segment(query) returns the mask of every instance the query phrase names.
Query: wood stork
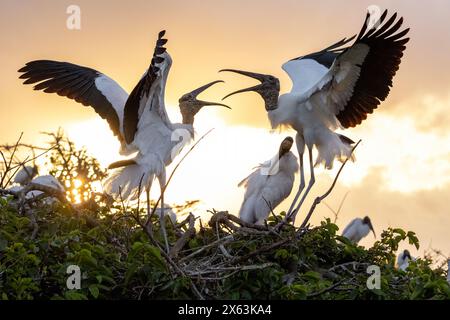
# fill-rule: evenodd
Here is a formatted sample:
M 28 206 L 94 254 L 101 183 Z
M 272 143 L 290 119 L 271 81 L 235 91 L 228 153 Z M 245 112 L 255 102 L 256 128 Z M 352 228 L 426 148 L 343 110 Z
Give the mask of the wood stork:
M 351 221 L 342 232 L 342 236 L 345 237 L 351 241 L 355 243 L 359 243 L 360 240 L 366 236 L 367 236 L 370 231 L 372 231 L 374 235 L 375 238 L 377 236 L 376 235 L 370 219 L 367 215 L 363 219 L 359 218 L 356 218 Z
M 244 199 L 240 209 L 239 215 L 242 220 L 249 223 L 261 224 L 268 218 L 270 211 L 276 208 L 282 201 L 288 197 L 291 192 L 294 182 L 295 174 L 298 170 L 298 161 L 296 157 L 290 150 L 294 142 L 291 137 L 286 137 L 282 142 L 276 155 L 271 159 L 263 163 L 251 174 L 238 184 L 246 188 Z
M 405 271 L 408 266 L 410 261 L 415 261 L 415 258 L 411 257 L 409 250 L 404 249 L 398 256 L 397 261 L 398 270 L 399 269 Z
M 450 285 L 450 259 L 448 259 L 447 262 L 448 267 L 447 274 L 447 281 Z
M 18 184 L 22 186 L 24 186 L 31 182 L 31 181 L 38 173 L 38 169 L 36 165 L 23 165 L 21 169 L 15 174 L 13 182 Z
M 65 193 L 65 189 L 62 185 L 54 176 L 50 175 L 43 175 L 34 178 L 25 185 L 29 184 L 41 186 L 53 189 L 57 192 Z M 43 191 L 30 189 L 25 196 L 26 199 L 30 199 L 38 196 L 44 193 Z M 15 185 L 7 190 L 15 192 L 20 192 L 26 185 L 20 186 Z
M 86 106 L 91 106 L 104 119 L 108 121 L 110 127 L 121 143 L 120 153 L 125 156 L 138 152 L 132 159 L 119 161 L 110 165 L 109 169 L 116 169 L 106 180 L 104 185 L 107 192 L 117 197 L 120 193 L 121 199 L 135 199 L 140 196 L 139 192 L 145 189 L 147 196 L 147 207 L 149 214 L 150 190 L 153 180 L 157 177 L 162 191 L 166 183 L 166 172 L 165 167 L 171 163 L 174 157 L 194 136 L 193 120 L 198 111 L 205 106 L 215 105 L 230 108 L 224 104 L 199 100 L 197 96 L 211 86 L 221 81 L 214 81 L 182 96 L 179 100 L 179 105 L 183 123 L 172 123 L 167 115 L 164 98 L 166 82 L 172 62 L 171 58 L 164 46 L 168 40 L 164 39 L 165 31 L 160 31 L 150 65 L 129 96 L 113 79 L 93 69 L 65 62 L 42 60 L 29 62 L 18 71 L 23 73 L 20 78 L 25 79 L 24 84 L 39 83 L 33 88 L 48 93 L 56 93 L 74 100 Z M 161 207 L 164 212 L 164 197 L 161 193 Z
M 410 29 L 397 32 L 403 23 L 403 17 L 396 22 L 397 14 L 393 14 L 385 23 L 387 9 L 374 25 L 370 26 L 370 14 L 366 14 L 366 19 L 355 41 L 347 47 L 343 47 L 355 38 L 344 39 L 320 51 L 293 59 L 283 64 L 282 69 L 287 72 L 293 83 L 291 92 L 279 96 L 280 86 L 279 80 L 275 76 L 232 69 L 220 70 L 237 73 L 259 80 L 262 84 L 230 93 L 224 99 L 234 94 L 251 91 L 257 92 L 264 100 L 266 109 L 272 128 L 288 126 L 297 131 L 296 143 L 300 158 L 300 187 L 288 213 L 294 221 L 300 207 L 315 182 L 314 166 L 323 163 L 328 170 L 332 167 L 334 159 L 345 160 L 351 153 L 353 141 L 345 136 L 335 133 L 335 129 L 354 127 L 359 124 L 386 99 L 392 86 L 392 80 L 399 67 L 405 46 L 409 39 L 404 37 Z M 308 149 L 311 177 L 307 187 L 297 207 L 293 210 L 294 206 L 305 187 L 305 181 L 303 169 L 303 155 L 306 145 Z M 317 159 L 313 165 L 312 152 L 314 145 L 318 151 Z

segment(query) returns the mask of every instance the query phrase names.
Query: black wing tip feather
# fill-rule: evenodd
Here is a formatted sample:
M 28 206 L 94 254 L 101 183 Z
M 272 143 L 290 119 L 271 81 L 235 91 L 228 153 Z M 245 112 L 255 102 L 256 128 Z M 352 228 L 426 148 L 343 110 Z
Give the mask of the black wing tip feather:
M 122 141 L 119 119 L 117 113 L 109 100 L 95 85 L 96 78 L 102 74 L 94 69 L 77 65 L 71 63 L 49 60 L 34 60 L 26 63 L 24 67 L 20 68 L 18 72 L 23 73 L 18 77 L 25 80 L 23 84 L 34 84 L 33 89 L 37 91 L 42 91 L 46 93 L 55 93 L 73 100 L 85 106 L 92 106 L 102 119 L 106 119 L 113 133 Z
M 139 113 L 140 101 L 145 94 L 149 93 L 154 81 L 157 79 L 160 68 L 158 65 L 162 64 L 165 60 L 161 55 L 165 53 L 168 50 L 163 46 L 169 41 L 163 37 L 166 35 L 166 30 L 161 30 L 158 34 L 150 65 L 146 75 L 143 79 L 141 79 L 131 93 L 126 102 L 124 109 L 124 116 L 123 129 L 125 141 L 130 144 L 134 139 L 136 133 L 139 120 Z
M 398 13 L 394 12 L 387 21 L 385 21 L 388 14 L 388 9 L 385 9 L 383 13 L 377 21 L 367 31 L 367 28 L 370 22 L 371 16 L 370 12 L 368 11 L 363 25 L 359 34 L 356 41 L 358 41 L 372 37 L 382 37 L 386 38 L 389 36 L 396 36 L 392 34 L 399 30 L 404 21 L 404 17 L 400 17 L 397 21 Z M 409 32 L 410 28 L 405 29 L 398 33 L 406 32 L 403 36 Z
M 362 65 L 360 76 L 354 89 L 354 94 L 344 109 L 337 114 L 337 118 L 345 128 L 354 127 L 367 118 L 367 115 L 372 113 L 388 96 L 393 83 L 393 79 L 396 73 L 399 69 L 403 52 L 406 48 L 405 44 L 410 40 L 407 36 L 410 29 L 399 30 L 405 20 L 395 12 L 388 17 L 388 10 L 384 10 L 382 14 L 374 24 L 370 26 L 370 12 L 367 13 L 364 25 L 362 27 L 354 44 L 361 43 L 368 45 L 370 49 L 368 54 Z

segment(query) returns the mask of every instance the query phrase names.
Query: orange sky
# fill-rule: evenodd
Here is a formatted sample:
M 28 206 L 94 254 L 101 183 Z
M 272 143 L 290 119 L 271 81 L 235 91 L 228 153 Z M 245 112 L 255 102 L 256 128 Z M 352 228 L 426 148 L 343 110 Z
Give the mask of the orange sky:
M 117 80 L 129 92 L 148 65 L 157 31 L 167 29 L 168 47 L 174 61 L 168 83 L 167 98 L 171 115 L 176 117 L 178 96 L 206 82 L 218 79 L 226 80 L 226 84 L 219 85 L 205 93 L 205 99 L 219 99 L 227 93 L 250 83 L 247 79 L 229 74 L 218 74 L 218 70 L 225 67 L 238 68 L 273 74 L 281 79 L 283 92 L 290 88 L 290 81 L 279 66 L 288 59 L 323 48 L 341 38 L 358 32 L 368 5 L 374 4 L 400 13 L 411 28 L 409 44 L 389 98 L 364 124 L 346 133 L 355 140 L 360 138 L 364 141 L 357 151 L 357 162 L 348 166 L 328 203 L 336 207 L 345 192 L 351 191 L 337 223 L 342 227 L 353 217 L 369 214 L 378 230 L 391 226 L 400 226 L 417 231 L 422 241 L 422 250 L 432 245 L 450 255 L 450 237 L 446 229 L 450 224 L 450 214 L 447 203 L 450 187 L 450 67 L 448 60 L 450 49 L 450 3 L 446 1 L 369 1 L 233 0 L 197 1 L 190 0 L 126 1 L 98 0 L 94 1 L 0 0 L 0 71 L 0 114 L 3 120 L 0 129 L 0 143 L 11 142 L 23 131 L 27 142 L 40 142 L 37 132 L 54 130 L 60 126 L 69 131 L 80 144 L 86 144 L 105 164 L 118 154 L 112 136 L 93 111 L 65 98 L 33 91 L 30 86 L 22 86 L 17 71 L 27 60 L 50 59 L 71 62 L 92 67 Z M 205 206 L 236 211 L 243 194 L 235 185 L 257 163 L 271 157 L 281 138 L 290 133 L 270 134 L 262 101 L 256 95 L 248 94 L 229 99 L 232 111 L 212 108 L 202 113 L 196 121 L 200 133 L 214 126 L 216 130 L 180 169 L 172 195 L 174 201 L 187 198 L 203 199 Z M 66 29 L 66 7 L 72 4 L 80 5 L 82 17 L 81 31 Z M 191 180 L 200 160 L 210 163 L 196 178 L 199 188 L 182 189 Z M 319 183 L 314 192 L 319 192 L 326 187 L 331 175 L 319 170 Z M 105 141 L 100 144 L 112 147 L 100 152 L 92 138 L 100 135 Z M 317 222 L 331 213 L 323 205 L 312 221 Z M 82 135 L 87 130 L 95 130 L 98 134 Z M 370 235 L 363 244 L 369 245 L 374 241 Z M 233 145 L 225 140 L 234 136 Z

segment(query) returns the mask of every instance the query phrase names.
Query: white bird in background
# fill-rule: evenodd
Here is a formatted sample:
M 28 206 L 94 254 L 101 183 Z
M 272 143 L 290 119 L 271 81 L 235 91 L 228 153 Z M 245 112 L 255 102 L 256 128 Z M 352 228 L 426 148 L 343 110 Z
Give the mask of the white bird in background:
M 447 282 L 450 283 L 450 259 L 448 259 L 447 262 L 448 266 L 447 275 Z
M 297 131 L 296 143 L 300 158 L 300 187 L 288 213 L 294 219 L 315 181 L 314 166 L 323 163 L 326 168 L 331 168 L 335 158 L 342 161 L 351 155 L 353 141 L 346 137 L 335 132 L 336 129 L 354 127 L 362 122 L 388 96 L 394 75 L 399 68 L 405 45 L 409 39 L 404 37 L 410 29 L 397 32 L 403 23 L 403 17 L 396 22 L 396 13 L 383 24 L 387 15 L 387 9 L 373 26 L 368 25 L 371 17 L 368 12 L 363 27 L 351 46 L 342 47 L 356 37 L 344 39 L 320 51 L 293 59 L 283 64 L 282 69 L 287 72 L 293 83 L 291 92 L 279 96 L 280 86 L 279 80 L 274 76 L 232 69 L 220 70 L 238 73 L 259 80 L 261 84 L 228 94 L 224 99 L 235 94 L 250 91 L 256 92 L 262 96 L 272 129 L 286 125 Z M 311 177 L 308 185 L 297 207 L 293 210 L 295 205 L 305 186 L 303 167 L 303 155 L 306 145 L 308 149 Z M 318 151 L 318 156 L 314 164 L 312 153 L 314 145 Z
M 44 176 L 40 176 L 36 177 L 27 183 L 26 185 L 30 184 L 35 185 L 47 187 L 53 189 L 57 192 L 65 193 L 65 189 L 62 185 L 54 176 L 50 175 L 42 175 Z M 30 189 L 25 196 L 26 199 L 30 199 L 38 196 L 44 193 L 43 191 Z M 17 186 L 17 185 L 7 189 L 10 191 L 16 192 L 20 192 L 25 186 Z
M 164 216 L 168 216 L 172 223 L 172 224 L 176 224 L 177 222 L 177 214 L 174 212 L 172 207 L 170 206 L 165 206 L 164 210 L 162 210 L 159 208 L 158 207 L 155 211 L 155 213 L 161 220 L 163 217 Z
M 290 151 L 294 141 L 291 137 L 286 137 L 282 142 L 276 156 L 262 164 L 251 174 L 238 184 L 246 188 L 243 202 L 240 209 L 239 215 L 242 220 L 249 223 L 257 224 L 261 224 L 268 218 L 270 211 L 276 208 L 282 201 L 288 197 L 291 192 L 293 186 L 295 175 L 298 169 L 298 160 L 294 154 Z
M 351 221 L 342 232 L 342 236 L 346 238 L 355 243 L 359 243 L 360 240 L 368 235 L 371 230 L 376 238 L 376 235 L 370 219 L 367 215 L 363 219 L 359 218 L 356 218 Z
M 409 250 L 404 249 L 406 250 L 403 251 L 398 255 L 397 262 L 398 269 L 405 271 L 408 266 L 410 261 L 415 261 L 415 258 L 411 257 Z
M 30 182 L 33 184 L 40 185 L 55 189 L 57 191 L 61 192 L 65 192 L 65 188 L 63 186 L 54 176 L 50 175 L 43 175 L 35 178 Z
M 138 152 L 133 158 L 116 162 L 110 165 L 109 169 L 116 169 L 109 178 L 105 181 L 104 186 L 107 192 L 123 199 L 135 199 L 140 196 L 139 192 L 145 189 L 147 196 L 148 213 L 150 202 L 150 189 L 155 176 L 158 180 L 162 191 L 166 183 L 166 172 L 165 167 L 171 163 L 174 156 L 180 152 L 183 146 L 187 145 L 194 138 L 194 131 L 193 124 L 196 113 L 205 106 L 216 105 L 230 108 L 223 104 L 197 100 L 198 95 L 211 86 L 221 81 L 214 81 L 182 96 L 179 100 L 179 105 L 182 116 L 182 123 L 172 123 L 166 112 L 164 97 L 166 83 L 172 60 L 164 47 L 167 41 L 163 37 L 166 31 L 161 31 L 158 36 L 151 64 L 129 96 L 115 81 L 103 74 L 93 69 L 64 62 L 41 60 L 29 62 L 18 72 L 25 72 L 19 77 L 26 80 L 23 84 L 39 83 L 33 89 L 51 93 L 56 93 L 91 107 L 104 119 L 108 121 L 110 127 L 121 143 L 120 153 L 125 156 Z M 161 192 L 161 209 L 164 211 L 164 198 Z M 162 222 L 162 232 L 164 227 Z
M 31 182 L 31 181 L 38 173 L 38 169 L 36 165 L 31 166 L 29 165 L 25 165 L 15 174 L 13 182 L 18 184 L 22 186 L 24 186 Z

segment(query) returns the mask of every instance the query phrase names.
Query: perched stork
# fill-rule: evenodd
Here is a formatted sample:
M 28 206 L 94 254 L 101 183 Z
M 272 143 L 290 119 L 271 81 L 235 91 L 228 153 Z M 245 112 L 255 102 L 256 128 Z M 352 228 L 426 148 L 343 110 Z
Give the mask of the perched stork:
M 262 164 L 251 174 L 238 184 L 246 189 L 246 190 L 239 214 L 240 218 L 248 223 L 261 224 L 268 218 L 270 211 L 276 208 L 282 201 L 288 197 L 291 192 L 293 186 L 295 175 L 298 169 L 298 161 L 296 157 L 290 150 L 294 142 L 291 137 L 286 137 L 281 144 L 278 152 L 275 157 Z
M 403 17 L 396 22 L 396 13 L 386 20 L 387 9 L 373 26 L 369 26 L 370 14 L 366 16 L 365 22 L 354 42 L 347 47 L 343 47 L 355 38 L 344 39 L 320 51 L 293 59 L 283 64 L 282 69 L 287 72 L 293 83 L 291 92 L 279 96 L 280 86 L 279 80 L 274 76 L 232 69 L 220 70 L 237 73 L 259 80 L 261 84 L 228 94 L 224 99 L 234 94 L 251 91 L 256 92 L 262 96 L 272 128 L 287 125 L 297 131 L 296 143 L 300 158 L 300 187 L 288 213 L 294 221 L 300 207 L 315 182 L 314 166 L 323 163 L 327 169 L 332 167 L 334 159 L 344 160 L 351 155 L 353 141 L 342 135 L 335 133 L 335 129 L 354 127 L 362 122 L 388 96 L 394 75 L 399 68 L 405 45 L 410 38 L 404 38 L 409 29 L 398 32 L 403 22 Z M 303 167 L 303 155 L 306 145 L 308 149 L 311 177 L 307 187 L 297 207 L 293 209 L 305 186 Z M 314 145 L 318 151 L 318 157 L 314 165 L 312 153 Z
M 355 243 L 359 243 L 360 240 L 366 236 L 367 236 L 370 231 L 372 231 L 374 235 L 375 238 L 377 236 L 376 235 L 370 219 L 367 215 L 363 219 L 359 218 L 356 218 L 351 221 L 346 227 L 343 231 L 342 236 L 345 237 L 351 241 Z
M 109 169 L 115 169 L 104 185 L 107 192 L 116 196 L 120 195 L 122 199 L 136 199 L 145 188 L 147 196 L 147 208 L 149 213 L 150 191 L 153 180 L 157 177 L 162 191 L 166 183 L 166 172 L 165 167 L 171 163 L 176 153 L 181 151 L 181 147 L 189 143 L 194 136 L 193 120 L 198 111 L 205 106 L 216 105 L 230 108 L 223 104 L 198 100 L 197 96 L 211 86 L 221 81 L 214 81 L 182 96 L 179 100 L 179 105 L 182 116 L 182 123 L 172 123 L 167 116 L 164 99 L 166 82 L 172 62 L 171 58 L 164 46 L 168 40 L 163 38 L 165 31 L 161 31 L 158 36 L 152 59 L 149 67 L 135 87 L 129 96 L 115 81 L 103 74 L 93 69 L 65 62 L 42 60 L 29 62 L 18 71 L 24 73 L 19 78 L 26 79 L 24 84 L 39 83 L 33 88 L 48 93 L 56 93 L 74 100 L 86 106 L 91 106 L 102 118 L 107 120 L 110 127 L 121 143 L 120 153 L 125 156 L 138 152 L 133 158 L 116 162 L 110 165 Z M 161 207 L 164 212 L 164 200 L 162 192 L 161 197 Z
M 22 186 L 24 186 L 31 182 L 31 181 L 38 173 L 38 169 L 36 165 L 31 166 L 29 165 L 23 165 L 21 169 L 17 172 L 14 178 L 13 182 L 18 184 Z
M 405 271 L 408 266 L 410 261 L 415 261 L 415 258 L 411 257 L 409 250 L 404 249 L 406 250 L 403 251 L 398 255 L 397 262 L 398 269 Z

